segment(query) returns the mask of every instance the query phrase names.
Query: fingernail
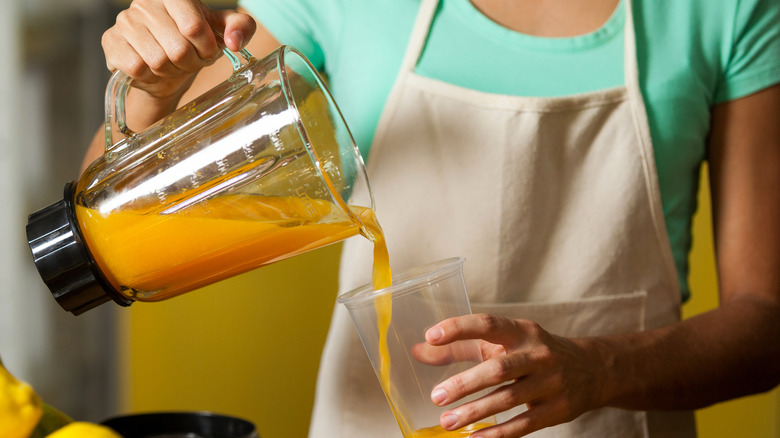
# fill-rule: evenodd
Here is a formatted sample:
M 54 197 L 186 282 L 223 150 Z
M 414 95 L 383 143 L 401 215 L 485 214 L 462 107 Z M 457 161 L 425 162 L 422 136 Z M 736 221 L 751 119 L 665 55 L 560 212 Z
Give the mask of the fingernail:
M 447 396 L 447 391 L 442 388 L 435 388 L 432 392 L 431 398 L 434 403 L 439 404 L 446 400 Z
M 444 333 L 442 329 L 438 327 L 434 327 L 429 330 L 426 334 L 426 340 L 430 342 L 436 342 L 440 340 L 444 335 Z
M 448 413 L 441 417 L 441 424 L 445 429 L 449 429 L 456 425 L 458 420 L 458 418 L 456 414 L 452 413 Z
M 243 48 L 243 42 L 244 37 L 242 32 L 235 30 L 230 33 L 230 36 L 233 41 L 240 48 L 238 49 Z

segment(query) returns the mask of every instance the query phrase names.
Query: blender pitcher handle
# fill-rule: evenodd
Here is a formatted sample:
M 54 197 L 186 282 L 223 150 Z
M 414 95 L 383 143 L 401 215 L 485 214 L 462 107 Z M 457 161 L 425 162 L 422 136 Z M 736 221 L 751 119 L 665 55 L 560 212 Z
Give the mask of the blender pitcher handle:
M 224 35 L 218 31 L 214 31 L 214 34 L 223 48 L 223 52 L 230 61 L 233 68 L 234 73 L 240 69 L 243 65 L 237 56 L 233 52 L 226 48 L 224 40 Z M 238 53 L 243 57 L 245 61 L 249 62 L 255 58 L 248 52 L 246 48 L 242 48 Z
M 131 77 L 118 70 L 112 74 L 107 86 L 105 98 L 105 152 L 109 151 L 115 147 L 118 142 L 115 143 L 113 139 L 113 124 L 116 123 L 120 133 L 126 137 L 131 137 L 136 134 L 127 127 L 125 119 L 125 103 L 128 90 L 132 81 Z M 223 48 L 223 52 L 230 61 L 235 74 L 243 65 L 236 54 L 226 48 Z M 255 58 L 244 48 L 238 51 L 247 63 Z M 221 35 L 216 35 L 221 38 Z
M 110 151 L 116 144 L 113 140 L 112 125 L 115 119 L 120 132 L 127 137 L 135 135 L 126 125 L 125 120 L 125 100 L 132 78 L 123 72 L 118 70 L 112 74 L 107 86 L 105 98 L 105 150 Z

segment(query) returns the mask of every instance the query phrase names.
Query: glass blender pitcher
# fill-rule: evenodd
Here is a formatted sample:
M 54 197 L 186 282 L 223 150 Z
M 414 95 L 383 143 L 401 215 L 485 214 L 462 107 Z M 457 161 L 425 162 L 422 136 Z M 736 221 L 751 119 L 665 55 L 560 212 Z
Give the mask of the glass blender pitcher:
M 126 306 L 135 301 L 160 301 L 273 262 L 365 232 L 360 217 L 374 208 L 364 165 L 348 128 L 322 78 L 299 51 L 284 45 L 260 61 L 242 50 L 243 61 L 225 49 L 235 71 L 227 80 L 140 133 L 130 132 L 125 123 L 124 105 L 131 78 L 120 72 L 113 75 L 106 90 L 106 153 L 87 168 L 78 181 L 67 183 L 63 200 L 28 216 L 27 236 L 37 269 L 61 307 L 77 315 L 110 300 Z M 124 136 L 116 142 L 112 134 L 117 129 Z

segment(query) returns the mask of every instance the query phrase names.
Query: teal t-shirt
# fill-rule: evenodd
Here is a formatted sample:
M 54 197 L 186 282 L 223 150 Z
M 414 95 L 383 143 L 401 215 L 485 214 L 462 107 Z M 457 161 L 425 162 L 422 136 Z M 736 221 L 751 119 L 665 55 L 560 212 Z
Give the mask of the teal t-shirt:
M 633 0 L 640 85 L 645 101 L 655 153 L 664 214 L 684 300 L 688 298 L 688 255 L 691 245 L 691 220 L 696 209 L 699 169 L 705 156 L 711 106 L 747 95 L 780 82 L 780 1 L 768 0 Z M 607 22 L 595 32 L 570 38 L 549 38 L 526 35 L 507 29 L 487 18 L 467 0 L 441 0 L 416 71 L 423 76 L 490 93 L 530 96 L 562 96 L 623 85 L 623 31 L 625 23 L 625 0 L 621 2 Z M 366 160 L 378 120 L 396 77 L 421 0 L 240 0 L 240 4 L 281 42 L 297 47 L 329 78 L 331 90 L 344 115 Z

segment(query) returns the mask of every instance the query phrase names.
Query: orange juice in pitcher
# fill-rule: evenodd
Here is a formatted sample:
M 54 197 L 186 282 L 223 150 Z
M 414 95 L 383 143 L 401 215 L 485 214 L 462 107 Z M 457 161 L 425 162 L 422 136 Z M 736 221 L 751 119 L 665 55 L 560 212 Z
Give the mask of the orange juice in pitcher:
M 76 205 L 76 215 L 79 225 L 99 267 L 113 288 L 124 291 L 138 301 L 157 301 L 167 299 L 190 290 L 356 235 L 360 230 L 359 224 L 343 213 L 333 203 L 317 200 L 308 200 L 292 197 L 283 198 L 246 195 L 228 195 L 217 197 L 202 205 L 198 205 L 170 214 L 146 214 L 132 211 L 103 215 L 98 211 Z

